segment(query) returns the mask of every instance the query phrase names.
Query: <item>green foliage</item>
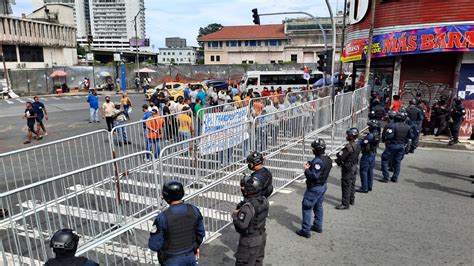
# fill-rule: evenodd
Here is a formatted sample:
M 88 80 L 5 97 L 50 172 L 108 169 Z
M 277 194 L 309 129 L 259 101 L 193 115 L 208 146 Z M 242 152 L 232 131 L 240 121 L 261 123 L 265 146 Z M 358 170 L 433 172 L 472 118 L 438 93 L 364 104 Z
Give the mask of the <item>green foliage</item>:
M 218 23 L 212 23 L 204 27 L 200 27 L 199 30 L 198 35 L 197 37 L 199 38 L 205 35 L 207 35 L 218 31 L 222 29 L 223 27 L 224 26 Z M 200 42 L 198 39 L 198 42 L 202 49 L 203 49 L 203 42 Z

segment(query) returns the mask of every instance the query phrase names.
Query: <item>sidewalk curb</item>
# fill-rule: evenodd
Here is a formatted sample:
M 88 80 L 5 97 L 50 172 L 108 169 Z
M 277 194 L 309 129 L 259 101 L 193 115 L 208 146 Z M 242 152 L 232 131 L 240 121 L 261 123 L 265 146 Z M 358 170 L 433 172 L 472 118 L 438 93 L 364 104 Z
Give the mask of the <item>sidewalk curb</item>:
M 57 94 L 37 95 L 41 98 L 43 98 L 58 97 L 56 98 L 75 96 L 86 96 L 90 93 L 84 92 L 79 92 L 75 93 L 67 93 Z M 96 93 L 100 96 L 104 96 L 109 95 L 109 96 L 114 95 L 120 95 L 123 93 L 121 92 L 116 92 L 113 91 L 109 92 L 98 92 Z M 129 95 L 137 95 L 142 94 L 142 93 L 134 91 L 127 91 L 125 92 Z M 31 98 L 35 96 L 23 96 L 19 98 L 29 97 Z
M 435 148 L 439 148 L 455 150 L 472 151 L 474 151 L 474 147 L 472 145 L 465 143 L 461 143 L 463 142 L 453 145 L 448 145 L 447 141 L 446 143 L 441 141 L 424 141 L 420 140 L 419 143 L 419 147 Z

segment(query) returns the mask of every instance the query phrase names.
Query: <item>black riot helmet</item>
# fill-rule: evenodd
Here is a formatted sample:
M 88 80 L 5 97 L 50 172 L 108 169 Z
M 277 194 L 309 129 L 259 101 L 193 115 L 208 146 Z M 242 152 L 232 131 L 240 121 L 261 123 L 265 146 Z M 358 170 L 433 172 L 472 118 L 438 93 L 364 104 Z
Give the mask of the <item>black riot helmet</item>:
M 180 182 L 176 181 L 168 181 L 164 185 L 163 184 L 162 195 L 166 202 L 171 203 L 169 202 L 180 200 L 184 197 L 184 190 L 183 186 Z
M 370 131 L 376 130 L 380 130 L 380 125 L 377 120 L 370 120 L 367 124 L 369 128 Z
M 324 139 L 319 138 L 311 143 L 311 147 L 315 155 L 320 155 L 325 153 L 326 145 Z
M 394 119 L 397 114 L 397 112 L 392 110 L 391 109 L 388 113 L 389 120 L 390 119 Z
M 74 230 L 65 228 L 58 231 L 54 234 L 50 241 L 50 247 L 54 249 L 52 250 L 55 252 L 62 252 L 66 251 L 67 252 L 75 253 L 78 247 L 79 240 L 79 236 Z
M 258 194 L 262 191 L 263 187 L 262 181 L 258 178 L 259 177 L 248 175 L 246 175 L 241 179 L 240 184 L 244 195 L 253 195 Z
M 346 130 L 346 138 L 348 141 L 357 139 L 358 135 L 359 135 L 359 131 L 358 129 L 353 127 L 354 128 L 350 128 Z
M 264 158 L 262 154 L 256 151 L 252 151 L 247 157 L 248 168 L 251 170 L 252 170 L 256 167 L 255 166 L 263 164 Z
M 395 118 L 393 118 L 395 122 L 403 122 L 405 119 L 403 113 L 398 113 L 393 117 Z
M 461 105 L 462 103 L 462 99 L 458 97 L 454 99 L 454 103 L 457 105 Z

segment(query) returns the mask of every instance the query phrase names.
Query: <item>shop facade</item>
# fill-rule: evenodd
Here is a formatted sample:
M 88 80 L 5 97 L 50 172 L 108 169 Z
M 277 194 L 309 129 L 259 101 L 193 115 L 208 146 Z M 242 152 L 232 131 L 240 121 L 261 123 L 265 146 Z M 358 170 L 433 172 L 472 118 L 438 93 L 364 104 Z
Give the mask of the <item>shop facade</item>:
M 353 76 L 364 82 L 368 77 L 368 84 L 388 101 L 392 95 L 400 95 L 405 103 L 414 98 L 417 93 L 421 93 L 423 98 L 432 105 L 442 94 L 449 98 L 460 97 L 465 99 L 464 104 L 467 110 L 466 120 L 461 129 L 462 136 L 467 136 L 471 134 L 474 123 L 474 8 L 472 0 L 456 0 L 438 1 L 422 0 L 418 1 L 406 0 L 351 0 L 349 18 L 350 24 L 347 29 L 347 39 L 341 60 L 347 63 L 352 63 L 353 69 Z M 368 40 L 371 16 L 371 5 L 376 3 L 370 75 L 365 78 L 365 67 L 368 49 Z

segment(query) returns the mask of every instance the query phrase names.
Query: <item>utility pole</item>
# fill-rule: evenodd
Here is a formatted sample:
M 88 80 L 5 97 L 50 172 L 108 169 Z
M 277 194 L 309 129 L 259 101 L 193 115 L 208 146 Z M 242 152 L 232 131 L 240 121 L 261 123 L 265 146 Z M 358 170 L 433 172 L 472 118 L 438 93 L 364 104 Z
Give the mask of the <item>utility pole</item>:
M 368 45 L 368 49 L 366 61 L 365 72 L 365 86 L 367 86 L 369 81 L 370 70 L 371 62 L 371 57 L 373 41 L 374 26 L 375 20 L 376 2 L 378 1 L 373 0 L 372 3 L 370 28 L 369 30 Z
M 332 26 L 332 34 L 333 32 L 332 41 L 332 49 L 333 47 L 332 60 L 333 58 L 331 65 L 331 85 L 334 86 L 334 80 L 332 76 L 334 73 L 335 64 L 336 46 L 336 36 L 337 36 L 335 20 L 333 14 L 332 9 L 330 5 L 329 0 L 326 0 L 326 4 L 330 15 Z
M 344 4 L 343 19 L 341 42 L 341 56 L 343 53 L 345 42 L 345 38 L 346 22 L 347 4 L 347 0 L 344 0 Z M 343 64 L 341 60 L 339 70 L 339 74 L 342 75 L 343 69 Z
M 143 9 L 140 9 L 134 18 L 134 22 L 135 36 L 135 40 L 136 58 L 136 62 L 137 72 L 139 69 L 139 62 L 138 39 L 137 19 L 141 12 L 144 12 L 145 8 L 141 8 Z

